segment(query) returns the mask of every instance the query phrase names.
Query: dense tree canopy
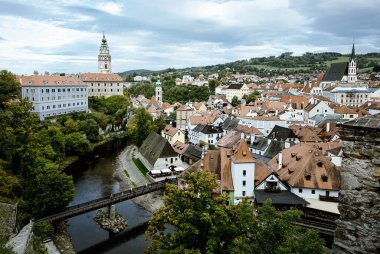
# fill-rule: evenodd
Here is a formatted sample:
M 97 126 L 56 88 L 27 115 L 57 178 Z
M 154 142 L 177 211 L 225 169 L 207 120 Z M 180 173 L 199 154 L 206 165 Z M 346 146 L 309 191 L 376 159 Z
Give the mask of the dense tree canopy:
M 21 91 L 19 82 L 16 80 L 16 76 L 10 72 L 9 72 L 5 70 L 1 70 L 0 73 L 0 108 L 4 108 L 4 103 L 11 99 L 17 99 L 19 96 Z
M 239 105 L 241 102 L 238 98 L 239 97 L 235 96 L 232 98 L 231 105 L 235 107 Z
M 322 248 L 323 242 L 315 231 L 305 231 L 293 225 L 292 220 L 300 218 L 301 212 L 294 210 L 279 212 L 268 201 L 261 207 L 256 215 L 251 205 L 245 199 L 236 206 L 226 206 L 227 196 L 214 196 L 212 191 L 218 189 L 218 187 L 213 176 L 205 171 L 198 171 L 184 175 L 184 180 L 187 186 L 183 189 L 179 189 L 176 185 L 167 185 L 164 206 L 158 210 L 150 221 L 146 234 L 147 238 L 153 241 L 146 252 L 151 253 L 264 253 L 288 254 L 293 253 L 323 253 Z

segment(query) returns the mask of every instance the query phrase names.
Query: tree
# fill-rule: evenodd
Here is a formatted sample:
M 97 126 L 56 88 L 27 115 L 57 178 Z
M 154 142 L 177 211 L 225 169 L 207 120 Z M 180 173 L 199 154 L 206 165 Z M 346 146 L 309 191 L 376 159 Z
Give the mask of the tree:
M 250 95 L 245 95 L 242 97 L 246 100 L 246 104 L 249 104 L 251 102 L 255 102 L 257 96 L 261 94 L 259 92 L 255 90 L 255 91 L 249 94 Z
M 37 161 L 32 173 L 29 177 L 25 193 L 26 200 L 28 201 L 30 212 L 37 217 L 60 211 L 67 206 L 74 196 L 74 186 L 72 177 L 60 172 L 58 169 L 58 165 L 42 158 Z
M 305 232 L 291 223 L 300 217 L 301 211 L 291 210 L 284 212 L 279 212 L 274 208 L 269 199 L 259 210 L 259 214 L 255 215 L 252 205 L 245 199 L 236 206 L 225 205 L 228 197 L 224 195 L 213 196 L 213 191 L 219 188 L 212 174 L 206 171 L 199 170 L 184 176 L 186 187 L 180 189 L 175 185 L 167 185 L 164 200 L 164 206 L 154 213 L 146 232 L 146 238 L 153 240 L 147 251 L 149 253 L 257 253 L 274 253 L 278 254 L 303 253 L 309 253 L 318 254 L 322 253 L 322 241 L 314 231 Z
M 237 96 L 235 96 L 232 98 L 231 105 L 235 107 L 241 103 Z
M 209 90 L 212 92 L 210 93 L 215 93 L 215 88 L 219 85 L 219 81 L 214 79 L 213 80 L 209 80 L 208 82 Z
M 302 212 L 297 210 L 290 210 L 283 212 L 277 211 L 272 205 L 271 200 L 267 200 L 258 210 L 259 214 L 250 226 L 250 229 L 243 234 L 235 238 L 233 244 L 230 249 L 230 253 L 241 253 L 243 249 L 245 253 L 274 254 L 309 253 L 318 254 L 323 253 L 323 240 L 319 238 L 317 233 L 311 230 L 305 231 L 291 223 L 293 221 L 300 218 Z
M 20 88 L 20 84 L 17 80 L 15 75 L 5 70 L 1 70 L 0 73 L 0 109 L 4 107 L 4 103 L 11 99 L 15 99 L 19 97 L 21 89 Z
M 221 253 L 227 243 L 231 241 L 230 227 L 231 221 L 228 215 L 228 210 L 226 204 L 226 196 L 213 197 L 212 191 L 218 187 L 214 178 L 210 173 L 203 171 L 198 171 L 186 175 L 184 179 L 187 185 L 186 189 L 180 189 L 175 185 L 168 185 L 166 189 L 167 194 L 164 198 L 164 206 L 158 210 L 150 221 L 146 234 L 147 238 L 152 238 L 152 243 L 148 249 L 148 253 Z M 171 233 L 167 231 L 168 224 L 175 228 Z
M 90 144 L 88 140 L 81 134 L 77 132 L 76 132 L 74 133 L 73 133 L 66 135 L 66 154 L 71 155 L 75 155 L 82 154 L 86 152 L 90 151 Z
M 147 138 L 151 131 L 154 131 L 154 128 L 152 116 L 149 113 L 145 108 L 139 108 L 137 109 L 136 109 L 133 116 L 132 117 L 131 122 L 128 126 L 128 135 L 137 146 L 140 146 L 145 139 Z

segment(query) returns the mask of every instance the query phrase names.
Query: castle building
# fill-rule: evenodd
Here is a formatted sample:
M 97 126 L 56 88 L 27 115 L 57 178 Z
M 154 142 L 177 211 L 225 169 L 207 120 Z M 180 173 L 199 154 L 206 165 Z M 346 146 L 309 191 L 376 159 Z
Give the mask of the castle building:
M 103 36 L 100 48 L 100 52 L 98 56 L 98 67 L 99 73 L 85 73 L 80 75 L 81 81 L 88 86 L 88 96 L 96 96 L 98 97 L 103 96 L 108 97 L 114 95 L 123 95 L 123 79 L 120 75 L 111 72 L 111 57 L 108 46 L 107 41 L 103 33 Z
M 22 98 L 28 98 L 29 101 L 33 103 L 32 112 L 37 113 L 40 120 L 44 120 L 47 117 L 51 117 L 74 112 L 84 111 L 84 112 L 88 111 L 88 102 L 87 85 L 82 82 L 77 76 L 46 76 L 48 75 L 41 76 L 36 75 L 32 76 L 24 76 L 20 77 Z
M 109 48 L 104 33 L 103 35 L 102 42 L 100 47 L 100 51 L 98 57 L 98 71 L 101 73 L 111 73 L 111 56 L 109 52 Z

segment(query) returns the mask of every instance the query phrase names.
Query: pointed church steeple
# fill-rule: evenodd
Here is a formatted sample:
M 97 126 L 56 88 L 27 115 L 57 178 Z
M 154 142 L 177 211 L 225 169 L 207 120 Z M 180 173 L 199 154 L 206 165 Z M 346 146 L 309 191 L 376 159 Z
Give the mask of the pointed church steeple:
M 357 77 L 356 75 L 357 71 L 356 67 L 355 52 L 355 46 L 353 41 L 352 51 L 351 54 L 351 58 L 348 64 L 348 74 L 347 79 L 348 83 L 355 83 L 357 81 Z
M 103 36 L 99 52 L 98 59 L 98 71 L 101 73 L 111 73 L 111 56 L 109 52 L 109 49 L 105 35 L 103 31 Z

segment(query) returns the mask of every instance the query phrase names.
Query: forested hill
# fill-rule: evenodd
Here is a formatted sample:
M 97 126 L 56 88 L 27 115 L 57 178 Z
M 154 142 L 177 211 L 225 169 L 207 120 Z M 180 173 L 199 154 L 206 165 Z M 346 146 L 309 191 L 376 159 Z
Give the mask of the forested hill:
M 171 68 L 153 73 L 162 73 L 175 71 L 180 72 L 198 74 L 196 73 L 209 74 L 228 69 L 233 72 L 246 73 L 254 73 L 260 76 L 267 76 L 269 71 L 272 74 L 289 74 L 301 72 L 326 71 L 331 64 L 331 63 L 348 61 L 351 55 L 333 52 L 315 53 L 306 53 L 300 56 L 295 56 L 290 52 L 284 52 L 280 56 L 258 57 L 245 60 L 241 60 L 228 63 L 198 67 L 192 67 L 174 70 L 176 69 Z M 376 53 L 358 54 L 356 55 L 359 72 L 380 71 L 380 53 L 374 52 Z M 121 74 L 129 74 L 133 73 L 142 74 L 145 72 L 133 71 L 129 71 Z M 145 74 L 150 73 L 148 70 Z

